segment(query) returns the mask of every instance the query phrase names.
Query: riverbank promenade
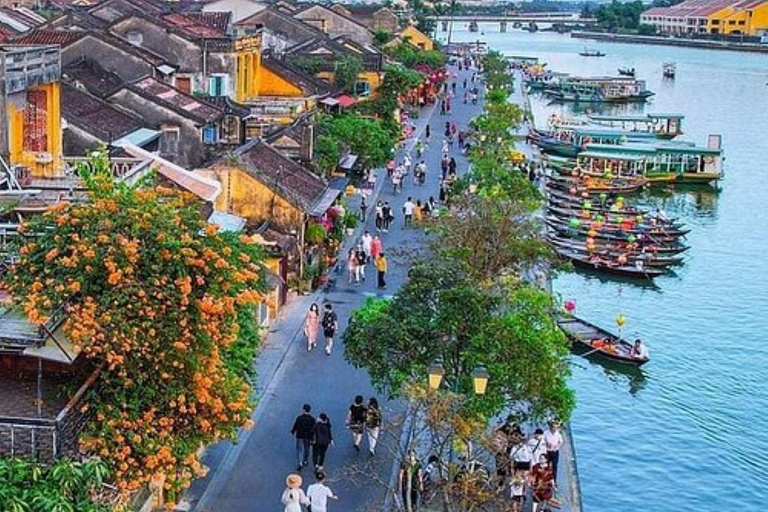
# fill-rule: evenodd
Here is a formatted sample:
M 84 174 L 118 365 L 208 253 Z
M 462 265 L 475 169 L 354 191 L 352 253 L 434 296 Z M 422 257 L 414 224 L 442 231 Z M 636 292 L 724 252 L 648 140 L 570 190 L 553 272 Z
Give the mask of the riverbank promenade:
M 296 470 L 297 461 L 291 427 L 303 403 L 311 404 L 313 416 L 325 412 L 331 420 L 334 442 L 328 451 L 325 467 L 328 485 L 340 498 L 328 506 L 333 511 L 382 511 L 389 488 L 394 484 L 396 457 L 402 450 L 399 446 L 404 403 L 388 401 L 373 390 L 366 372 L 352 367 L 343 358 L 343 343 L 339 336 L 329 357 L 319 348 L 308 353 L 303 332 L 304 315 L 312 303 L 330 302 L 339 316 L 339 327 L 346 327 L 352 313 L 370 296 L 391 295 L 406 281 L 410 260 L 425 247 L 425 232 L 417 226 L 404 229 L 402 206 L 408 197 L 424 202 L 439 195 L 441 147 L 446 122 L 455 122 L 459 131 L 467 131 L 470 120 L 482 111 L 483 90 L 477 105 L 463 103 L 462 81 L 470 82 L 474 71 L 448 67 L 457 85 L 451 113 L 441 116 L 439 106 L 425 107 L 414 121 L 415 133 L 396 154 L 398 163 L 409 152 L 414 165 L 423 159 L 427 165 L 426 184 L 416 185 L 411 173 L 404 178 L 402 191 L 396 195 L 384 169 L 379 170 L 374 191 L 367 201 L 370 208 L 368 218 L 344 244 L 342 255 L 357 242 L 365 229 L 375 234 L 373 207 L 377 201 L 389 201 L 396 219 L 389 231 L 380 233 L 389 262 L 386 291 L 376 289 L 375 269 L 369 264 L 366 269 L 366 280 L 359 284 L 348 284 L 345 262 L 331 273 L 331 284 L 324 290 L 295 299 L 271 328 L 258 361 L 258 404 L 253 417 L 256 426 L 242 434 L 237 444 L 223 443 L 207 450 L 204 462 L 212 469 L 206 478 L 195 482 L 178 509 L 200 512 L 257 512 L 282 509 L 280 497 L 285 485 L 285 477 Z M 356 394 L 378 397 L 383 409 L 384 433 L 375 457 L 370 457 L 366 450 L 356 451 L 344 424 L 349 406 Z M 431 127 L 431 137 L 421 159 L 416 157 L 414 147 L 418 138 L 423 141 L 427 124 Z M 457 148 L 450 153 L 456 158 L 459 175 L 467 171 L 468 161 Z M 303 470 L 304 487 L 314 482 L 312 471 L 308 467 Z M 357 196 L 349 206 L 355 209 L 360 202 Z M 424 466 L 429 454 L 419 454 Z

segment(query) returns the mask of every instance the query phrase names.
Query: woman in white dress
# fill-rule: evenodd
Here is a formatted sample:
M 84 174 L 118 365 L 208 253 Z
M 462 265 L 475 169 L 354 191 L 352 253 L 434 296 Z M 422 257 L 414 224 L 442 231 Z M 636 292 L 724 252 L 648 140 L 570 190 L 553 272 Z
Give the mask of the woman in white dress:
M 284 505 L 285 505 L 284 512 L 302 512 L 302 505 L 309 505 L 309 500 L 301 488 L 302 482 L 303 482 L 301 476 L 296 474 L 290 474 L 286 479 L 287 488 L 283 492 L 281 500 Z

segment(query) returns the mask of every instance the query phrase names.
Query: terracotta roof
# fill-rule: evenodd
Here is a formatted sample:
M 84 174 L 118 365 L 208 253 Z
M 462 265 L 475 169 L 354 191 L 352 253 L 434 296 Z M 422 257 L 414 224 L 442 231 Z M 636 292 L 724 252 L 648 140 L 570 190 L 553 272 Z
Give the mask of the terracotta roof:
M 55 28 L 59 29 L 66 28 L 76 28 L 102 30 L 109 24 L 106 21 L 91 14 L 86 11 L 80 11 L 70 10 L 58 17 L 47 22 L 42 28 Z
M 212 27 L 222 32 L 220 33 L 226 33 L 229 28 L 231 21 L 231 12 L 184 12 L 185 16 L 194 20 L 201 25 Z
M 215 121 L 222 117 L 223 111 L 215 106 L 191 96 L 166 84 L 162 83 L 151 77 L 146 77 L 129 85 L 128 89 L 161 105 L 183 116 L 203 124 Z
M 202 24 L 192 17 L 179 13 L 162 14 L 162 20 L 170 24 L 191 36 L 197 38 L 217 38 L 225 36 L 225 31 L 208 25 Z
M 267 57 L 262 58 L 262 66 L 300 88 L 305 95 L 310 96 L 323 96 L 329 94 L 334 90 L 331 84 L 290 66 L 287 62 Z
M 12 30 L 1 25 L 0 26 L 0 42 L 5 42 L 11 38 L 17 34 Z
M 61 90 L 61 101 L 62 115 L 68 122 L 106 142 L 111 141 L 144 127 L 140 120 L 129 115 L 107 103 L 73 86 L 65 84 Z
M 77 82 L 81 84 L 92 94 L 101 98 L 105 98 L 124 86 L 124 81 L 116 74 L 106 71 L 95 61 L 88 59 L 83 59 L 64 66 L 62 74 L 64 79 L 73 83 Z
M 245 171 L 305 213 L 309 213 L 318 201 L 323 197 L 328 186 L 321 178 L 303 166 L 285 156 L 262 140 L 256 139 L 235 150 L 234 154 Z
M 45 45 L 57 45 L 65 47 L 83 37 L 86 34 L 83 32 L 52 30 L 36 29 L 28 32 L 17 37 L 12 41 L 16 44 Z
M 655 16 L 679 18 L 693 17 L 698 18 L 702 18 L 707 17 L 727 7 L 734 7 L 735 10 L 745 9 L 744 5 L 764 3 L 763 1 L 755 0 L 744 0 L 740 1 L 728 0 L 686 0 L 678 4 L 670 7 L 655 7 L 641 13 L 647 16 Z

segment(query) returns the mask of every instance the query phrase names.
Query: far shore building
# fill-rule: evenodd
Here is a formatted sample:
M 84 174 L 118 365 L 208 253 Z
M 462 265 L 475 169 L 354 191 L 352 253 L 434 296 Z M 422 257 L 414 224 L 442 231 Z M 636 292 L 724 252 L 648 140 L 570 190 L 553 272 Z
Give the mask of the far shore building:
M 673 35 L 694 34 L 709 34 L 763 36 L 768 35 L 768 0 L 686 0 L 681 3 L 670 7 L 654 7 L 642 13 L 640 19 L 640 23 L 655 26 L 660 33 Z

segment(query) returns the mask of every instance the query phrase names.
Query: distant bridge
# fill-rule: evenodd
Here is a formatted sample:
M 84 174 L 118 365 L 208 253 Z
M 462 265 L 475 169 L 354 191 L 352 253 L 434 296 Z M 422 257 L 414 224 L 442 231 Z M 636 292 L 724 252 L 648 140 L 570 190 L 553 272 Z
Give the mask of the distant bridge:
M 429 18 L 446 26 L 451 20 L 455 23 L 500 23 L 504 28 L 507 24 L 516 22 L 523 23 L 541 23 L 571 25 L 593 25 L 598 21 L 593 18 L 583 18 L 577 13 L 551 12 L 543 13 L 511 13 L 503 15 L 487 15 L 479 14 L 475 15 L 433 16 Z

